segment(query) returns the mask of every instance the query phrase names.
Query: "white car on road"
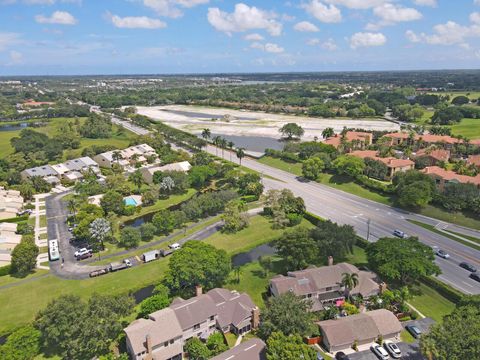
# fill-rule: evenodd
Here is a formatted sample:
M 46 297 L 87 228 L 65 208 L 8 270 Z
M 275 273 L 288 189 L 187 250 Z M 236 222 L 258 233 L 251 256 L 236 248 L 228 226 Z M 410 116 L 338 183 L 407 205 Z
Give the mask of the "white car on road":
M 436 255 L 442 258 L 446 259 L 450 258 L 450 255 L 445 251 L 441 249 L 437 249 L 439 250 L 436 250 Z
M 174 244 L 170 244 L 169 246 L 172 250 L 176 250 L 180 249 L 181 245 L 178 243 L 172 243 Z
M 74 255 L 75 257 L 79 257 L 91 252 L 92 251 L 86 248 L 82 248 L 80 249 L 76 251 L 75 251 Z

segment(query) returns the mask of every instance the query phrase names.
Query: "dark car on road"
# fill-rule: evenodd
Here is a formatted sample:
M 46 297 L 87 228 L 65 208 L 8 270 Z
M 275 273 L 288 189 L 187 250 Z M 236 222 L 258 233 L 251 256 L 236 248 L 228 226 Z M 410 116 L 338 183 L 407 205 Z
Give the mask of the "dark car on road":
M 335 356 L 335 359 L 338 360 L 349 360 L 348 356 L 343 352 L 337 352 Z
M 408 325 L 404 328 L 415 338 L 418 339 L 422 334 L 422 332 L 417 326 L 413 325 Z
M 462 262 L 458 265 L 461 267 L 473 273 L 477 271 L 477 269 L 472 265 L 466 262 Z
M 480 282 L 480 275 L 476 273 L 471 273 L 469 277 L 472 278 L 472 279 L 477 281 Z

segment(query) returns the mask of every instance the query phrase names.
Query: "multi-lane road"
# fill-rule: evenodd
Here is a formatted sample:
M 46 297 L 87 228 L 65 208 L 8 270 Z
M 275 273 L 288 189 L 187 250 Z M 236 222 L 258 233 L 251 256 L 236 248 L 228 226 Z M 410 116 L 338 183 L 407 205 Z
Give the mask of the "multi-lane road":
M 467 294 L 480 294 L 480 283 L 469 278 L 469 272 L 458 266 L 460 262 L 466 261 L 480 268 L 480 251 L 476 250 L 446 237 L 427 230 L 408 221 L 410 219 L 434 225 L 439 224 L 438 220 L 411 213 L 369 200 L 314 182 L 306 182 L 289 173 L 263 164 L 253 159 L 243 158 L 242 165 L 263 174 L 263 183 L 267 189 L 279 189 L 288 188 L 297 196 L 302 197 L 305 201 L 307 210 L 323 218 L 329 219 L 340 224 L 347 224 L 352 225 L 360 236 L 366 238 L 369 227 L 369 240 L 374 241 L 381 237 L 392 236 L 393 229 L 399 229 L 409 235 L 418 236 L 421 241 L 430 246 L 436 246 L 446 251 L 451 255 L 450 259 L 437 258 L 437 262 L 443 272 L 439 278 L 443 281 Z M 216 155 L 215 147 L 209 146 L 206 151 Z M 229 151 L 224 151 L 224 158 L 228 160 L 230 156 Z M 471 230 L 472 235 L 477 231 Z M 219 150 L 217 155 L 221 156 Z M 459 232 L 464 230 L 458 228 Z M 476 235 L 480 237 L 480 232 Z
M 452 224 L 441 222 L 435 219 L 408 212 L 386 205 L 365 199 L 315 182 L 306 182 L 292 174 L 263 164 L 251 158 L 243 158 L 242 165 L 263 174 L 263 182 L 266 189 L 279 189 L 288 188 L 297 196 L 302 197 L 305 201 L 307 210 L 323 218 L 329 219 L 340 224 L 347 224 L 352 225 L 360 236 L 367 238 L 367 232 L 369 241 L 375 241 L 379 238 L 387 236 L 391 238 L 393 230 L 398 229 L 409 235 L 418 237 L 423 242 L 432 247 L 437 247 L 448 252 L 451 256 L 448 260 L 437 257 L 436 261 L 442 271 L 439 279 L 467 294 L 480 294 L 480 283 L 468 277 L 470 273 L 459 266 L 460 262 L 468 262 L 480 269 L 480 251 L 474 249 L 451 239 L 427 230 L 408 221 L 410 219 L 432 225 L 442 224 L 459 233 L 463 233 L 480 238 L 480 232 L 475 230 L 459 228 Z M 130 124 L 126 121 L 122 121 L 121 125 L 138 134 L 145 135 L 149 131 Z M 210 145 L 205 150 L 210 153 L 222 157 L 222 152 Z M 226 160 L 230 160 L 230 151 L 224 151 L 223 156 Z

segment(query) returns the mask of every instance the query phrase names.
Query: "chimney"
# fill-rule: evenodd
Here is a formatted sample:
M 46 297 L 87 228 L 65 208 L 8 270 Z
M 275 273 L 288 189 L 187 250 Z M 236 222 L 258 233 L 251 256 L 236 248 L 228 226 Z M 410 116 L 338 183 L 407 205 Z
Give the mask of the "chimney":
M 149 360 L 153 359 L 152 352 L 152 343 L 150 335 L 147 335 L 146 338 L 146 346 L 147 350 L 146 351 L 146 355 L 144 358 L 145 360 Z
M 385 282 L 381 282 L 379 285 L 379 293 L 382 294 L 387 288 L 387 284 Z
M 333 256 L 328 256 L 328 266 L 332 266 L 334 263 L 334 261 Z
M 195 288 L 195 293 L 197 297 L 202 295 L 203 294 L 203 290 L 202 286 L 198 285 Z
M 260 311 L 258 307 L 256 305 L 256 307 L 252 309 L 252 329 L 254 329 L 258 328 L 260 321 Z

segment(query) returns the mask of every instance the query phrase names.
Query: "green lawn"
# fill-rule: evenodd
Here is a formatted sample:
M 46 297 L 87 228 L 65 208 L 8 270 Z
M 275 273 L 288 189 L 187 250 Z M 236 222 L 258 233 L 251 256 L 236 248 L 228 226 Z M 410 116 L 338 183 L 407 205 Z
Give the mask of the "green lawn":
M 285 231 L 282 229 L 272 229 L 269 219 L 260 215 L 250 217 L 250 223 L 248 227 L 234 234 L 228 234 L 220 232 L 217 232 L 204 241 L 220 249 L 224 249 L 230 253 L 235 254 L 240 252 L 247 251 L 258 246 L 272 241 L 280 236 Z M 314 227 L 311 223 L 303 219 L 301 226 Z
M 408 302 L 412 305 L 417 309 L 424 315 L 433 319 L 438 322 L 442 321 L 443 316 L 447 315 L 451 313 L 455 307 L 454 303 L 444 297 L 435 290 L 431 288 L 424 284 L 418 284 L 411 293 L 419 293 L 416 295 Z
M 72 150 L 65 150 L 64 153 L 63 160 L 80 156 L 83 149 L 92 145 L 105 145 L 107 144 L 112 145 L 118 148 L 127 148 L 133 138 L 134 139 L 136 135 L 128 130 L 122 129 L 115 125 L 113 125 L 113 136 L 108 139 L 90 139 L 82 138 L 80 148 Z M 45 126 L 31 129 L 38 132 L 43 133 L 51 137 L 58 135 L 60 126 L 62 123 L 80 121 L 80 123 L 84 122 L 86 118 L 53 118 Z M 0 132 L 0 158 L 1 158 L 13 153 L 13 149 L 10 144 L 11 138 L 19 136 L 20 131 L 7 131 L 3 132 Z M 33 119 L 36 121 L 43 121 L 43 119 Z
M 478 91 L 454 91 L 450 92 L 436 92 L 428 93 L 433 95 L 444 96 L 449 95 L 451 100 L 456 97 L 459 96 L 464 96 L 468 97 L 472 100 L 475 100 L 480 98 L 480 92 Z
M 403 330 L 400 335 L 402 342 L 407 343 L 413 343 L 417 340 L 406 330 Z
M 438 206 L 428 205 L 419 211 L 420 214 L 443 221 L 474 229 L 480 230 L 480 221 L 478 217 L 468 216 L 465 214 L 457 212 L 453 213 L 446 210 Z
M 460 123 L 452 126 L 452 133 L 455 135 L 461 135 L 466 137 L 469 139 L 476 139 L 480 138 L 480 119 L 471 119 L 463 118 Z
M 414 123 L 420 125 L 425 125 L 429 124 L 432 116 L 433 116 L 434 112 L 434 111 L 429 110 L 425 110 L 423 116 Z
M 300 163 L 290 163 L 283 160 L 267 156 L 264 156 L 257 161 L 260 162 L 260 163 L 277 168 L 284 171 L 292 173 L 298 176 L 302 176 L 302 164 Z
M 475 242 L 479 244 L 480 246 L 480 238 L 469 236 L 463 234 L 448 230 L 445 230 L 445 231 L 454 235 L 456 235 L 467 239 Z

